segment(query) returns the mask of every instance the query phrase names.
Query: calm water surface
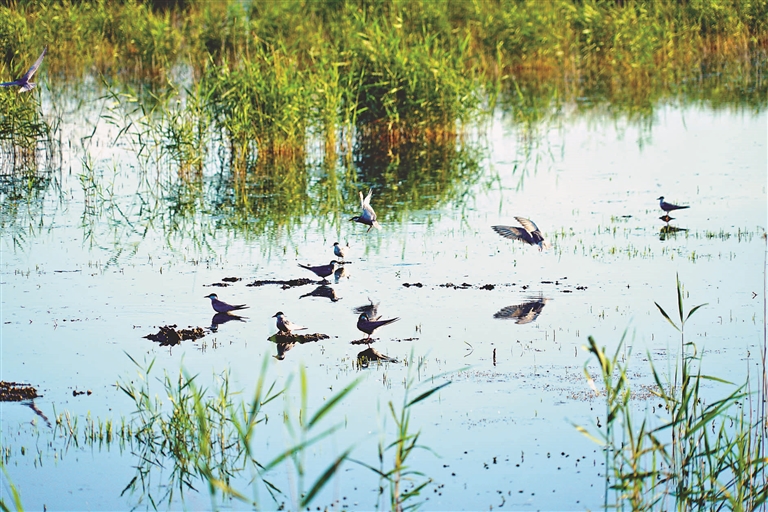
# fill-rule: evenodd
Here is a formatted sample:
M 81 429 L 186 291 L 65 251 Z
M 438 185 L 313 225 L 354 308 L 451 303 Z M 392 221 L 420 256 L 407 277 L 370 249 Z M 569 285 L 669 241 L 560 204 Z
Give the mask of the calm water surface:
M 375 301 L 382 316 L 402 319 L 377 331 L 374 348 L 394 358 L 420 360 L 418 392 L 451 379 L 451 384 L 414 409 L 412 423 L 425 447 L 408 463 L 434 480 L 425 493 L 425 509 L 593 509 L 603 506 L 603 452 L 572 425 L 593 426 L 605 408 L 590 392 L 583 373 L 588 335 L 613 350 L 625 332 L 634 384 L 649 384 L 648 353 L 663 371 L 673 367 L 679 340 L 653 304 L 675 311 L 675 275 L 684 283 L 686 307 L 707 303 L 686 325 L 686 335 L 704 354 L 703 371 L 739 383 L 756 372 L 763 331 L 768 120 L 764 112 L 660 104 L 651 118 L 640 122 L 594 113 L 569 112 L 531 137 L 500 116 L 467 142 L 476 152 L 481 171 L 456 187 L 460 192 L 428 209 L 412 207 L 401 182 L 374 187 L 373 202 L 384 228 L 370 233 L 348 219 L 360 211 L 353 192 L 368 189 L 363 179 L 354 186 L 343 211 L 326 214 L 311 208 L 292 222 L 267 230 L 232 229 L 223 206 L 205 199 L 231 177 L 212 163 L 206 168 L 199 193 L 167 186 L 168 165 L 136 161 L 136 148 L 123 138 L 113 145 L 117 128 L 74 112 L 63 127 L 62 165 L 43 194 L 4 205 L 2 252 L 2 380 L 32 383 L 43 396 L 33 403 L 50 421 L 60 412 L 103 419 L 130 418 L 134 406 L 114 383 L 140 380 L 135 363 L 155 360 L 152 376 L 177 375 L 181 367 L 210 384 L 225 370 L 248 401 L 264 358 L 274 354 L 275 311 L 331 339 L 294 347 L 282 360 L 270 358 L 267 380 L 282 383 L 302 366 L 307 368 L 311 411 L 362 373 L 366 378 L 327 422 L 343 428 L 308 453 L 309 482 L 351 443 L 354 457 L 376 466 L 376 445 L 383 436 L 394 436 L 387 402 L 401 403 L 405 379 L 418 365 L 391 364 L 360 371 L 353 362 L 360 351 L 354 308 Z M 27 508 L 94 509 L 152 508 L 145 493 L 122 491 L 136 474 L 137 460 L 127 445 L 77 446 L 58 438 L 28 404 L 1 403 L 2 433 L 8 472 Z M 348 462 L 315 503 L 339 508 L 368 509 L 387 504 L 374 474 Z M 346 276 L 331 285 L 341 300 L 307 296 L 313 285 L 282 290 L 278 285 L 247 287 L 254 280 L 314 277 L 296 263 L 327 264 L 335 240 L 352 247 Z M 245 322 L 227 322 L 200 340 L 167 349 L 143 338 L 163 325 L 210 327 L 213 313 L 205 296 L 213 291 L 227 302 L 248 304 Z M 298 400 L 294 383 L 288 404 L 273 402 L 256 451 L 266 461 L 292 443 L 279 417 Z M 514 216 L 533 218 L 555 248 L 544 252 L 498 237 L 489 226 L 515 223 Z M 538 316 L 528 324 L 501 317 L 505 308 L 527 303 L 543 305 Z M 665 234 L 657 197 L 692 207 L 673 215 L 676 232 Z M 277 501 L 296 506 L 291 468 L 273 472 L 270 479 L 287 492 Z M 183 505 L 191 509 L 212 506 L 204 483 L 196 482 L 200 493 L 185 492 Z M 323 171 L 313 167 L 306 193 L 322 204 Z M 161 495 L 170 470 L 157 469 L 148 485 L 150 495 Z M 178 214 L 178 194 L 190 193 L 193 213 Z M 637 400 L 638 411 L 653 416 L 653 401 Z M 278 506 L 262 489 L 257 496 L 264 509 Z M 211 287 L 226 277 L 243 278 L 227 287 Z M 246 476 L 234 485 L 251 496 Z M 715 397 L 724 390 L 713 386 L 705 391 Z M 93 392 L 74 397 L 73 390 Z

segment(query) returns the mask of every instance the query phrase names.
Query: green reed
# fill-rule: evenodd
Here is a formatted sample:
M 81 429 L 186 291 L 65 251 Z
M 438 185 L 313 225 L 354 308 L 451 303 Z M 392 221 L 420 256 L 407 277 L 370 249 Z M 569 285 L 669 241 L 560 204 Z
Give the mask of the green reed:
M 655 384 L 654 394 L 662 401 L 661 408 L 655 412 L 662 417 L 656 422 L 646 417 L 638 420 L 631 406 L 632 391 L 629 384 L 627 364 L 622 363 L 623 337 L 612 357 L 590 337 L 588 351 L 599 361 L 606 406 L 606 423 L 604 428 L 594 434 L 582 427 L 577 428 L 603 446 L 605 451 L 605 507 L 641 509 L 674 508 L 678 510 L 707 509 L 753 510 L 765 504 L 768 497 L 768 460 L 764 455 L 765 411 L 753 401 L 749 381 L 711 403 L 701 394 L 701 386 L 706 383 L 730 384 L 722 379 L 701 373 L 702 356 L 698 355 L 695 344 L 685 340 L 684 328 L 693 313 L 703 305 L 696 306 L 684 313 L 682 296 L 682 285 L 677 281 L 678 322 L 673 321 L 663 308 L 657 304 L 658 309 L 680 334 L 680 356 L 673 375 L 666 382 L 651 363 Z M 593 378 L 585 367 L 585 373 L 591 386 L 597 391 Z

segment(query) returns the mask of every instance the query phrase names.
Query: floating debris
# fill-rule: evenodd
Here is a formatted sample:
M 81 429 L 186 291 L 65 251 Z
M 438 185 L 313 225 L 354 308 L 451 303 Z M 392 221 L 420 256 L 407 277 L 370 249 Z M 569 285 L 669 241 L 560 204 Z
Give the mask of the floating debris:
M 230 283 L 237 282 L 242 280 L 242 278 L 236 277 L 226 277 L 221 279 L 224 282 Z
M 407 283 L 403 283 L 403 286 L 407 288 L 410 287 L 416 287 L 420 288 L 424 286 L 422 283 L 409 283 L 405 282 Z
M 203 328 L 199 327 L 177 330 L 175 325 L 165 326 L 160 328 L 157 334 L 150 334 L 143 337 L 145 338 L 160 343 L 161 346 L 174 346 L 179 344 L 183 340 L 195 340 L 204 337 L 205 335 Z
M 317 284 L 317 282 L 306 278 L 299 278 L 301 279 L 281 280 L 257 280 L 249 284 L 246 284 L 246 286 L 252 287 L 277 284 L 282 285 L 283 289 L 294 287 L 302 286 L 310 284 Z
M 13 402 L 33 399 L 42 396 L 38 394 L 36 389 L 30 385 L 13 382 L 0 381 L 0 402 Z

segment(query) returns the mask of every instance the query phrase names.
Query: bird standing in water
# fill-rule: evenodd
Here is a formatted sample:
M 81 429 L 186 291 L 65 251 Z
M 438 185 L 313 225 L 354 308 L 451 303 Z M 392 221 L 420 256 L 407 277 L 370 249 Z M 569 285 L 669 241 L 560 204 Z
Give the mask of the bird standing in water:
M 369 226 L 367 233 L 374 227 L 380 229 L 381 227 L 377 220 L 376 214 L 370 204 L 370 202 L 372 195 L 372 189 L 369 189 L 369 192 L 365 198 L 363 198 L 362 192 L 359 192 L 361 203 L 362 211 L 361 215 L 351 218 L 350 221 L 355 221 Z
M 239 305 L 231 305 L 225 302 L 218 299 L 217 294 L 213 293 L 205 297 L 211 299 L 211 304 L 214 310 L 218 313 L 229 313 L 229 312 L 248 308 L 249 307 L 243 304 Z
M 322 277 L 324 279 L 332 274 L 339 263 L 335 260 L 331 260 L 328 265 L 313 266 L 305 265 L 299 263 L 298 265 L 302 268 L 309 270 L 316 274 L 318 277 Z
M 668 203 L 664 201 L 664 196 L 660 196 L 658 199 L 660 203 L 660 207 L 664 212 L 668 213 L 675 210 L 682 209 L 686 209 L 691 207 L 687 205 L 683 206 Z
M 47 51 L 47 45 L 35 62 L 22 77 L 14 81 L 8 82 L 0 83 L 1 87 L 20 86 L 19 93 L 30 91 L 36 86 L 36 83 L 30 81 L 30 80 L 41 64 Z
M 505 238 L 520 240 L 531 245 L 537 245 L 540 251 L 543 249 L 549 249 L 551 245 L 543 236 L 536 224 L 530 220 L 522 217 L 514 217 L 523 227 L 519 227 L 500 225 L 492 226 L 492 229 Z
M 299 330 L 306 330 L 307 328 L 293 323 L 285 317 L 284 313 L 280 311 L 273 315 L 273 318 L 277 318 L 276 323 L 278 329 L 281 334 L 290 334 L 294 331 Z

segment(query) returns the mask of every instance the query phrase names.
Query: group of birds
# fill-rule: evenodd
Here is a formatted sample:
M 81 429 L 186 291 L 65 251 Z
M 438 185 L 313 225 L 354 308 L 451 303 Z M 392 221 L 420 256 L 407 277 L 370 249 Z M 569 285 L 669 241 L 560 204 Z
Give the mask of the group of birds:
M 376 315 L 376 308 L 365 308 L 360 314 L 357 321 L 357 328 L 366 334 L 366 340 L 370 340 L 373 333 L 379 328 L 397 321 L 399 317 L 382 320 L 380 315 Z M 311 266 L 302 264 L 297 264 L 302 268 L 309 270 L 325 281 L 327 277 L 334 273 L 337 267 L 345 263 L 348 247 L 341 246 L 337 241 L 332 247 L 335 256 L 341 260 L 332 260 L 326 265 Z M 361 191 L 360 197 L 362 212 L 359 216 L 352 217 L 350 220 L 369 226 L 368 231 L 374 228 L 380 229 L 376 214 L 370 204 L 372 193 L 372 188 L 364 198 Z M 278 334 L 285 336 L 291 336 L 295 331 L 306 330 L 307 328 L 290 321 L 281 310 L 271 317 L 276 319 Z M 204 297 L 210 299 L 212 307 L 217 314 L 227 314 L 249 308 L 244 304 L 233 305 L 220 300 L 215 292 Z
M 551 244 L 545 239 L 541 231 L 533 221 L 516 215 L 515 219 L 521 226 L 497 225 L 491 226 L 494 231 L 501 236 L 508 239 L 518 240 L 527 244 L 538 247 L 540 251 L 551 248 Z M 366 334 L 366 339 L 370 340 L 371 335 L 379 328 L 399 320 L 399 317 L 382 320 L 380 316 L 376 314 L 376 307 L 362 309 L 357 321 L 357 328 Z M 313 266 L 301 264 L 299 266 L 312 272 L 324 280 L 335 272 L 336 268 L 344 263 L 348 247 L 343 247 L 336 241 L 332 247 L 335 256 L 341 260 L 332 260 L 326 265 Z M 364 198 L 360 191 L 362 214 L 349 219 L 369 226 L 368 231 L 375 227 L 380 229 L 376 214 L 370 204 L 372 193 L 372 188 Z M 271 317 L 276 319 L 276 324 L 279 334 L 288 336 L 297 331 L 308 329 L 290 321 L 281 310 Z M 219 314 L 227 314 L 247 308 L 244 304 L 232 305 L 220 300 L 214 292 L 205 297 L 210 299 L 213 309 Z M 660 207 L 665 213 L 666 218 L 671 211 L 690 207 L 677 205 L 665 202 L 663 196 L 659 197 Z M 538 311 L 534 311 L 532 318 L 536 317 L 540 311 L 540 306 Z M 547 302 L 542 302 L 541 307 Z

